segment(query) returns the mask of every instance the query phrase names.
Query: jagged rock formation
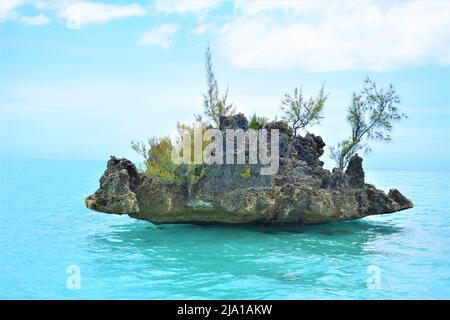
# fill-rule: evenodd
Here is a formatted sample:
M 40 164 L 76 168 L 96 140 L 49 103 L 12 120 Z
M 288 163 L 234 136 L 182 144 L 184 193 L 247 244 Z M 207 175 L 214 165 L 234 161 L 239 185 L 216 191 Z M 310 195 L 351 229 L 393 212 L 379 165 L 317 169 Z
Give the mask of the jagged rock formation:
M 248 128 L 248 121 L 246 117 L 242 113 L 238 113 L 238 114 L 231 116 L 220 116 L 219 120 L 220 124 L 219 128 L 220 130 L 229 129 L 240 129 L 247 130 Z
M 362 158 L 356 155 L 350 162 L 345 173 L 336 169 L 331 172 L 322 168 L 323 162 L 318 159 L 323 153 L 325 144 L 321 137 L 309 133 L 302 137 L 294 137 L 288 162 L 283 160 L 277 175 L 260 175 L 260 165 L 203 165 L 202 170 L 198 170 L 198 179 L 182 182 L 162 181 L 149 175 L 139 173 L 129 160 L 112 157 L 108 162 L 107 169 L 100 180 L 100 188 L 92 195 L 87 197 L 85 201 L 88 208 L 98 211 L 117 214 L 127 214 L 133 218 L 150 221 L 157 224 L 166 223 L 179 223 L 210 224 L 214 223 L 233 224 L 241 223 L 275 225 L 302 225 L 361 218 L 370 215 L 389 213 L 410 208 L 414 205 L 396 189 L 391 189 L 388 194 L 364 182 L 364 172 L 362 166 Z M 292 131 L 285 127 L 282 122 L 270 122 L 264 128 L 280 130 L 280 155 L 284 156 L 292 137 Z M 220 119 L 220 129 L 235 128 L 246 130 L 248 125 L 247 120 L 241 113 L 232 117 L 224 117 Z
M 360 188 L 364 187 L 364 176 L 365 178 L 364 172 L 362 166 L 363 159 L 356 154 L 356 155 L 351 158 L 347 166 L 345 173 L 348 176 L 349 180 L 349 185 L 356 188 Z
M 107 212 L 119 214 L 139 211 L 137 199 L 135 192 L 140 184 L 141 176 L 132 162 L 126 159 L 118 159 L 112 156 L 107 165 L 107 169 L 100 179 L 100 188 L 91 196 L 86 199 L 86 206 L 94 210 L 102 212 Z

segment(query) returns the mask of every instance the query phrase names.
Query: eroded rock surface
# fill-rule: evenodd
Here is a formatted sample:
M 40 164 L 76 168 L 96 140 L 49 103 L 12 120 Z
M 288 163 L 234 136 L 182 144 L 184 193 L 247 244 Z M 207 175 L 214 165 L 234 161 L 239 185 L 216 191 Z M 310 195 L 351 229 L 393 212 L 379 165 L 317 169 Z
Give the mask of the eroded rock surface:
M 277 174 L 264 176 L 260 174 L 260 165 L 204 165 L 197 179 L 183 182 L 165 181 L 137 172 L 135 165 L 128 160 L 112 157 L 108 162 L 107 168 L 100 180 L 100 188 L 92 195 L 86 198 L 86 207 L 98 211 L 119 214 L 127 214 L 131 217 L 156 223 L 231 224 L 300 225 L 314 224 L 340 220 L 356 219 L 371 215 L 395 212 L 413 207 L 412 202 L 395 189 L 391 189 L 388 194 L 365 182 L 361 158 L 357 155 L 351 160 L 345 173 L 336 169 L 331 172 L 322 168 L 323 164 L 320 160 L 325 144 L 321 137 L 310 134 L 303 137 L 296 137 L 293 141 L 293 147 L 288 161 L 283 162 Z M 272 122 L 266 125 L 267 129 L 276 128 L 280 129 L 280 154 L 282 155 L 292 137 L 292 132 L 282 127 L 281 123 Z M 239 114 L 232 117 L 221 119 L 221 129 L 234 128 L 247 129 L 247 119 Z
M 132 162 L 126 159 L 119 159 L 113 156 L 112 156 L 107 165 L 107 169 L 100 179 L 100 187 L 94 194 L 87 197 L 85 201 L 87 207 L 96 211 L 119 214 L 131 214 L 129 213 L 139 212 L 138 202 L 135 192 L 140 184 L 142 178 L 135 166 Z
M 365 176 L 362 165 L 363 159 L 356 154 L 356 155 L 351 158 L 348 164 L 347 168 L 345 172 L 349 179 L 349 185 L 356 188 L 360 188 L 364 187 L 365 182 L 364 180 Z

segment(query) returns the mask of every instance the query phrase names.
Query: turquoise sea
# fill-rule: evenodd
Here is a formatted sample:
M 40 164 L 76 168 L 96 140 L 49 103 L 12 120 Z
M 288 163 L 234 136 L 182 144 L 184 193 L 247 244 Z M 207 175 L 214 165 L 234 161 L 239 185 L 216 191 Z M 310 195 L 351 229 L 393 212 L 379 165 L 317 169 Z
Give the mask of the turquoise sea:
M 136 221 L 124 216 L 101 214 L 84 208 L 84 197 L 95 191 L 106 162 L 2 159 L 0 163 L 0 210 L 0 299 L 104 299 L 322 299 L 326 298 L 347 299 L 450 299 L 450 172 L 366 171 L 367 181 L 383 189 L 396 187 L 415 202 L 415 208 L 394 214 L 367 218 L 355 221 L 297 228 L 233 227 L 177 225 L 155 226 L 149 223 Z M 79 290 L 72 280 L 75 275 L 79 281 Z

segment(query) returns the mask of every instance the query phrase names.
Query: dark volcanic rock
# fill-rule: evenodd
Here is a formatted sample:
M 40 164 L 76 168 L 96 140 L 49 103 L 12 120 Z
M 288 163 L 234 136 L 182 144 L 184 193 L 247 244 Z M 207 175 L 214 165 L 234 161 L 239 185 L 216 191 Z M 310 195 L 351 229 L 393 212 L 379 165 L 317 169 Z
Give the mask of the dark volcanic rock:
M 349 180 L 347 176 L 340 170 L 336 168 L 334 168 L 331 173 L 325 172 L 323 176 L 322 183 L 322 188 L 332 190 L 347 189 L 349 186 Z
M 281 136 L 282 135 L 287 135 L 285 136 L 290 137 L 293 135 L 293 131 L 292 129 L 288 127 L 287 123 L 284 121 L 272 121 L 265 124 L 264 124 L 263 128 L 269 130 L 275 129 L 279 130 Z
M 366 184 L 366 191 L 368 198 L 368 207 L 370 211 L 374 212 L 385 213 L 389 213 L 411 208 L 413 207 L 413 203 L 408 199 L 403 196 L 399 191 L 395 189 L 391 189 L 387 196 L 382 190 L 376 189 L 372 184 Z
M 107 164 L 107 169 L 105 175 L 115 171 L 120 171 L 125 170 L 128 176 L 129 184 L 131 190 L 135 191 L 140 182 L 141 177 L 134 164 L 130 160 L 126 159 L 121 159 L 111 156 Z M 99 182 L 102 183 L 102 181 Z
M 408 199 L 403 195 L 396 189 L 390 189 L 389 194 L 388 192 L 388 197 L 394 201 L 401 207 L 412 207 L 413 205 L 412 201 Z
M 300 136 L 295 138 L 293 146 L 295 151 L 294 153 L 297 159 L 305 161 L 312 167 L 318 166 L 322 166 L 323 162 L 318 159 L 322 154 L 323 156 L 325 144 L 320 136 L 316 136 L 310 133 L 308 133 L 303 137 Z
M 219 123 L 220 121 L 220 130 L 229 129 L 238 129 L 247 130 L 248 128 L 248 121 L 246 117 L 242 113 L 238 113 L 238 114 L 231 116 L 228 117 L 224 116 L 220 116 Z
M 233 224 L 302 225 L 361 218 L 370 215 L 389 213 L 413 207 L 412 202 L 395 189 L 391 189 L 388 194 L 372 185 L 364 183 L 364 172 L 362 168 L 362 159 L 358 156 L 352 158 L 345 173 L 337 169 L 330 172 L 322 168 L 322 162 L 318 159 L 323 153 L 324 143 L 321 137 L 310 134 L 291 140 L 292 134 L 282 122 L 270 122 L 265 129 L 280 129 L 280 154 L 286 151 L 288 143 L 293 140 L 293 151 L 289 160 L 281 165 L 277 174 L 264 176 L 260 174 L 261 165 L 204 165 L 198 168 L 198 179 L 181 182 L 165 181 L 138 172 L 135 167 L 129 160 L 112 157 L 108 162 L 107 168 L 100 180 L 100 188 L 85 200 L 87 207 L 97 211 L 119 214 L 127 214 L 131 217 L 156 223 Z M 247 119 L 241 114 L 226 118 L 221 118 L 221 128 L 248 128 Z
M 118 214 L 128 214 L 139 211 L 135 191 L 139 185 L 141 180 L 141 176 L 132 162 L 126 159 L 119 159 L 113 156 L 112 156 L 107 165 L 107 169 L 100 179 L 100 188 L 92 195 L 86 198 L 85 202 L 87 207 L 97 211 Z
M 356 154 L 356 155 L 351 158 L 348 164 L 347 168 L 345 172 L 346 174 L 349 178 L 349 185 L 356 188 L 360 188 L 364 187 L 365 182 L 364 181 L 364 176 L 365 178 L 364 172 L 362 166 L 363 159 Z

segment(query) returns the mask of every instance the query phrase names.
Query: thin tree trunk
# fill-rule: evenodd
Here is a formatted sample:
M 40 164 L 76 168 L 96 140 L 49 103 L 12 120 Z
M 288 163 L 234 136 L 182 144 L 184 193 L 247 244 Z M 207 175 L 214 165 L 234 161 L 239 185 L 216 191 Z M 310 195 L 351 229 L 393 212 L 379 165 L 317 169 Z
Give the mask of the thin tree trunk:
M 288 163 L 292 149 L 295 136 L 293 136 L 290 141 L 288 145 L 288 147 L 283 160 L 283 163 L 286 164 Z

